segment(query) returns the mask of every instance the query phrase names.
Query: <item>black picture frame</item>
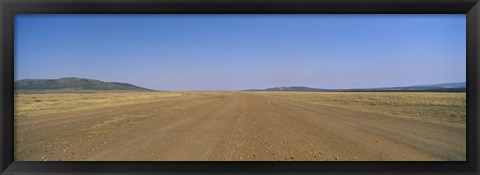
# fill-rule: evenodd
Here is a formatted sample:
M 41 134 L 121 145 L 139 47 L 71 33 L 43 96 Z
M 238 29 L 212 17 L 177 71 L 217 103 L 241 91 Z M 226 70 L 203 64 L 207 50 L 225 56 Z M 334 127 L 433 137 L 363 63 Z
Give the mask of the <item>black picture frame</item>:
M 80 1 L 75 0 L 0 0 L 1 22 L 1 44 L 0 49 L 1 57 L 0 80 L 2 84 L 0 91 L 1 104 L 0 137 L 0 174 L 241 174 L 245 173 L 258 174 L 417 174 L 479 174 L 479 147 L 478 143 L 480 139 L 478 114 L 480 88 L 479 84 L 480 16 L 480 4 L 478 0 L 296 0 L 250 0 L 246 1 L 226 0 L 87 0 Z M 467 26 L 466 36 L 467 56 L 467 158 L 465 162 L 443 161 L 408 161 L 403 162 L 393 161 L 382 162 L 374 161 L 350 162 L 212 162 L 198 162 L 188 161 L 184 162 L 152 161 L 125 162 L 102 161 L 34 162 L 26 161 L 18 162 L 14 160 L 14 21 L 14 14 L 320 14 L 466 14 Z

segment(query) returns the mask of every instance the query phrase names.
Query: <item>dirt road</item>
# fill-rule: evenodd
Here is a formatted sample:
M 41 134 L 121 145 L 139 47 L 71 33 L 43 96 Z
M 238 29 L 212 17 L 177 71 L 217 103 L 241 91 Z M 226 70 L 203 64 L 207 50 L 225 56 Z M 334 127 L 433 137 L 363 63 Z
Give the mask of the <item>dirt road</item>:
M 466 130 L 461 127 L 455 127 L 415 120 L 397 118 L 336 107 L 329 107 L 302 102 L 283 100 L 255 93 L 216 93 L 196 93 L 171 99 L 90 110 L 23 118 L 16 120 L 16 152 L 18 160 L 340 160 L 465 160 Z

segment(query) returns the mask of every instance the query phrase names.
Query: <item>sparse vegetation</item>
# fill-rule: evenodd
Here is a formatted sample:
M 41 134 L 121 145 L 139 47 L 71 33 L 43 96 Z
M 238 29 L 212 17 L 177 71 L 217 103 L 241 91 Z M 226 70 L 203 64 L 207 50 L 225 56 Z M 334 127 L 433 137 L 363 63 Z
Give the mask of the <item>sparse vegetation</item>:
M 19 93 L 15 95 L 15 117 L 35 116 L 47 114 L 51 114 L 84 110 L 88 110 L 113 106 L 118 106 L 160 100 L 167 100 L 171 98 L 187 95 L 189 93 L 177 93 L 155 92 L 95 92 L 87 93 Z
M 446 93 L 424 92 L 258 92 L 256 93 L 274 97 L 289 100 L 305 102 L 320 105 L 339 107 L 347 109 L 364 111 L 369 112 L 379 113 L 396 117 L 410 118 L 435 122 L 449 125 L 466 126 L 466 93 Z

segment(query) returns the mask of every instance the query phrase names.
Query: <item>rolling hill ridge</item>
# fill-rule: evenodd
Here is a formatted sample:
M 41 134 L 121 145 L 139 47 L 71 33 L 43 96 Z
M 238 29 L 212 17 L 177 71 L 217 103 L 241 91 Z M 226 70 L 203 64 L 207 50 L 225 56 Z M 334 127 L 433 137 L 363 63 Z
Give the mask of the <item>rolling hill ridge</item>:
M 121 91 L 152 91 L 152 90 L 130 84 L 126 83 L 112 82 L 105 82 L 97 80 L 80 78 L 70 77 L 55 79 L 27 79 L 15 81 L 14 85 L 16 91 L 69 91 L 112 91 L 116 90 Z
M 314 88 L 302 86 L 298 86 L 278 87 L 263 89 L 251 89 L 245 91 L 272 91 L 307 92 L 466 92 L 466 82 L 458 82 L 456 83 L 449 83 L 429 85 L 418 85 L 414 86 L 396 87 L 369 88 L 345 89 L 328 89 Z

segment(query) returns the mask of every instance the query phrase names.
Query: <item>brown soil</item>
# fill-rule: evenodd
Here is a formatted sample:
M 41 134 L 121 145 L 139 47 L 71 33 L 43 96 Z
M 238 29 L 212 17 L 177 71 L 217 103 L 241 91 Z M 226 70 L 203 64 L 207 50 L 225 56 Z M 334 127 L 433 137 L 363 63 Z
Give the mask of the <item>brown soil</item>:
M 339 107 L 330 107 L 301 102 L 296 102 L 250 93 L 216 93 L 202 93 L 179 97 L 166 101 L 158 101 L 104 108 L 85 111 L 64 113 L 22 118 L 16 119 L 16 160 L 23 160 L 207 160 L 380 160 L 447 160 L 466 161 L 466 131 L 464 127 L 453 127 L 430 122 L 398 118 L 346 109 Z

